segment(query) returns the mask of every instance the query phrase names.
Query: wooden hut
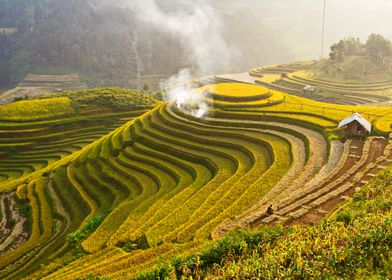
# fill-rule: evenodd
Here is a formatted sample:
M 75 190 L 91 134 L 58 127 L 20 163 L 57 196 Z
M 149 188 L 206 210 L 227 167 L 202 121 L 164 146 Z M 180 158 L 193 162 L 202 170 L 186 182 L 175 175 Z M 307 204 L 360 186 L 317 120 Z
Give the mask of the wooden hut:
M 359 114 L 360 113 L 356 113 L 344 119 L 340 122 L 338 127 L 341 128 L 345 128 L 345 129 L 347 136 L 351 137 L 360 136 L 365 136 L 371 132 L 372 127 L 370 122 Z

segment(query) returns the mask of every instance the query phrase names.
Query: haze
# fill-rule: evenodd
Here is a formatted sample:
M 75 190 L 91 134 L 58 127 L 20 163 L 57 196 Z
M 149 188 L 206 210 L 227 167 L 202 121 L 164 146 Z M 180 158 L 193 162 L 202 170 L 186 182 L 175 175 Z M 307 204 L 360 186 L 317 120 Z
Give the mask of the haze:
M 313 1 L 287 0 L 241 1 L 241 5 L 236 1 L 228 1 L 216 0 L 211 2 L 213 6 L 237 14 L 236 23 L 243 28 L 238 28 L 237 34 L 232 34 L 231 40 L 237 38 L 237 44 L 248 44 L 252 39 L 255 46 L 241 46 L 250 49 L 256 48 L 258 55 L 254 65 L 281 63 L 294 60 L 309 59 L 316 59 L 320 54 L 323 0 Z M 392 38 L 392 31 L 390 27 L 392 23 L 392 2 L 387 0 L 327 0 L 325 39 L 325 48 L 324 55 L 328 55 L 330 45 L 345 37 L 351 36 L 357 38 L 366 39 L 370 33 L 379 33 L 389 38 Z M 238 39 L 247 36 L 246 40 Z M 247 30 L 245 34 L 240 30 Z M 226 17 L 225 22 L 230 21 Z

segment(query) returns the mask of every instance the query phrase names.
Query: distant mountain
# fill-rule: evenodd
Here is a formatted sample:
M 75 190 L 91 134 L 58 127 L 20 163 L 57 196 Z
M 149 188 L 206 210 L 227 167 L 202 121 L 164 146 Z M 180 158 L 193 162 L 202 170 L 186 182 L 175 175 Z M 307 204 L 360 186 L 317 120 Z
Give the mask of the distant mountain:
M 128 79 L 142 73 L 175 73 L 182 63 L 181 48 L 176 39 L 145 26 L 140 26 L 134 21 L 132 16 L 119 8 L 113 7 L 109 9 L 96 9 L 84 1 L 55 0 L 51 1 L 36 0 L 32 1 L 15 1 L 1 0 L 0 5 L 0 27 L 16 27 L 18 31 L 14 34 L 0 34 L 0 86 L 20 81 L 27 73 L 81 72 L 92 83 L 98 85 L 120 85 L 127 86 Z
M 124 9 L 122 4 L 128 4 L 132 1 L 114 1 L 103 8 L 98 3 L 104 3 L 99 1 L 39 0 L 0 0 L 0 28 L 10 28 L 18 31 L 14 33 L 0 32 L 0 86 L 16 83 L 29 73 L 42 74 L 58 74 L 78 72 L 93 85 L 109 85 L 130 86 L 129 79 L 145 74 L 173 74 L 183 67 L 189 66 L 186 53 L 178 38 L 155 27 L 142 24 L 135 19 L 135 15 L 128 9 Z M 284 30 L 292 22 L 265 18 L 265 10 L 273 9 L 273 4 L 260 5 L 252 1 L 245 2 L 216 0 L 209 3 L 218 17 L 222 19 L 223 27 L 223 36 L 230 46 L 240 54 L 238 58 L 232 61 L 230 72 L 244 71 L 254 66 L 289 60 L 290 53 L 283 44 L 277 43 L 283 37 L 275 35 L 275 30 Z M 182 0 L 159 3 L 165 11 L 173 12 L 194 10 L 195 5 L 203 5 L 202 2 Z M 274 29 L 269 27 L 272 22 Z

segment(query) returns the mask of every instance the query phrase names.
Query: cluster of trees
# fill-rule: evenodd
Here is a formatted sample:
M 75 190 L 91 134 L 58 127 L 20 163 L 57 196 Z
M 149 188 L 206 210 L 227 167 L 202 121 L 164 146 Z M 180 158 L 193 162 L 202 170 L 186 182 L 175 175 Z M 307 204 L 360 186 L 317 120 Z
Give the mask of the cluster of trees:
M 365 43 L 362 43 L 359 39 L 355 38 L 350 38 L 344 39 L 335 44 L 331 45 L 330 59 L 334 61 L 342 62 L 346 56 L 361 55 L 365 55 L 370 57 L 373 62 L 381 66 L 388 68 L 392 65 L 392 42 L 386 38 L 379 34 L 371 34 Z
M 128 86 L 129 79 L 144 73 L 153 73 L 170 74 L 176 72 L 179 67 L 185 65 L 183 52 L 177 39 L 147 26 L 142 26 L 134 20 L 135 16 L 128 10 L 113 6 L 103 8 L 95 5 L 90 1 L 64 0 L 0 0 L 0 28 L 17 27 L 17 33 L 13 34 L 0 33 L 0 87 L 18 82 L 29 72 L 68 72 L 73 71 L 81 73 L 95 86 L 107 85 Z

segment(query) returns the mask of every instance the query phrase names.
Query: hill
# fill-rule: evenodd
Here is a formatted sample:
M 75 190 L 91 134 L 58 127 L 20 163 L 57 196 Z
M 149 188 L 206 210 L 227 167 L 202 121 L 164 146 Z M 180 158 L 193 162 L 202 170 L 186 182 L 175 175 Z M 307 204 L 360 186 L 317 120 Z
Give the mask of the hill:
M 193 89 L 211 109 L 203 118 L 197 118 L 188 113 L 197 110 L 197 104 L 178 106 L 174 103 L 155 104 L 150 99 L 119 90 L 92 90 L 76 93 L 65 93 L 50 100 L 23 101 L 1 107 L 4 112 L 2 145 L 6 146 L 3 173 L 2 200 L 14 214 L 2 209 L 4 239 L 0 240 L 1 251 L 0 274 L 3 279 L 72 279 L 99 276 L 115 279 L 135 278 L 142 270 L 172 271 L 159 268 L 162 262 L 169 262 L 173 257 L 178 256 L 173 266 L 177 273 L 187 275 L 187 270 L 177 270 L 183 263 L 181 257 L 202 250 L 209 260 L 189 265 L 189 273 L 197 275 L 214 263 L 223 260 L 228 264 L 227 251 L 212 258 L 205 247 L 211 238 L 220 238 L 225 232 L 240 227 L 280 224 L 316 223 L 341 204 L 342 199 L 348 200 L 364 186 L 380 179 L 371 179 L 392 160 L 392 144 L 379 136 L 388 136 L 391 131 L 392 113 L 389 107 L 345 106 L 317 102 L 255 85 L 236 83 L 218 83 Z M 266 246 L 275 246 L 274 240 L 286 240 L 282 244 L 295 244 L 291 237 L 299 238 L 303 231 L 295 228 L 266 230 L 259 233 L 240 234 L 240 239 L 230 236 L 210 246 L 231 250 L 231 238 L 243 244 L 254 240 L 248 251 L 238 258 L 245 261 L 258 242 L 266 236 Z M 370 119 L 374 127 L 373 135 L 365 141 L 350 139 L 344 142 L 345 136 L 336 124 L 355 110 Z M 91 133 L 90 143 L 66 157 L 59 155 L 59 144 L 65 150 Z M 32 131 L 8 141 L 9 129 L 16 130 L 19 125 L 27 126 Z M 107 130 L 100 127 L 111 115 L 122 116 L 105 128 L 113 131 L 100 138 Z M 324 230 L 328 232 L 325 243 L 334 236 L 341 224 L 337 223 Z M 79 122 L 79 114 L 85 122 L 80 126 L 64 127 L 64 120 Z M 377 226 L 368 224 L 365 218 L 354 230 L 372 229 Z M 271 203 L 278 207 L 274 215 L 265 216 L 265 208 Z M 48 102 L 53 106 L 44 110 L 33 102 Z M 285 262 L 284 274 L 294 273 L 290 262 Z M 87 124 L 90 116 L 95 118 L 91 131 Z M 320 227 L 314 226 L 314 234 L 323 234 Z M 50 124 L 61 122 L 61 132 Z M 58 156 L 57 160 L 42 163 L 44 158 L 49 159 Z M 357 256 L 365 258 L 368 252 L 359 252 Z M 388 262 L 379 264 L 381 273 Z M 383 258 L 388 259 L 388 254 L 381 250 Z M 17 147 L 26 145 L 26 153 Z M 150 105 L 155 107 L 141 115 Z M 120 111 L 105 109 L 113 106 Z M 378 269 L 369 262 L 370 269 Z M 385 205 L 386 216 L 390 209 Z M 387 239 L 389 233 L 382 230 Z M 135 118 L 125 123 L 126 118 Z M 221 271 L 230 270 L 222 266 Z M 214 274 L 216 270 L 204 272 Z M 277 270 L 273 275 L 281 275 Z
M 297 62 L 281 65 L 276 65 L 251 69 L 250 75 L 256 77 L 256 82 L 269 88 L 320 101 L 339 104 L 350 105 L 371 104 L 375 105 L 389 102 L 391 96 L 392 78 L 392 43 L 380 35 L 375 34 L 371 34 L 366 43 L 359 42 L 359 39 L 350 38 L 344 39 L 331 46 L 330 58 L 319 61 Z
M 250 74 L 256 77 L 256 83 L 267 87 L 271 89 L 283 91 L 299 96 L 319 101 L 347 105 L 357 105 L 366 104 L 370 105 L 385 104 L 390 101 L 392 90 L 392 82 L 390 74 L 376 64 L 372 63 L 370 59 L 360 56 L 353 56 L 338 64 L 333 63 L 329 60 L 319 62 L 295 63 L 251 69 Z M 309 91 L 305 90 L 305 86 L 314 86 L 315 90 Z M 366 76 L 364 76 L 364 64 L 366 67 Z

